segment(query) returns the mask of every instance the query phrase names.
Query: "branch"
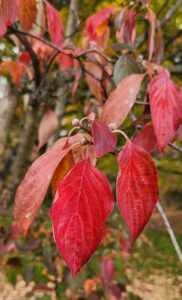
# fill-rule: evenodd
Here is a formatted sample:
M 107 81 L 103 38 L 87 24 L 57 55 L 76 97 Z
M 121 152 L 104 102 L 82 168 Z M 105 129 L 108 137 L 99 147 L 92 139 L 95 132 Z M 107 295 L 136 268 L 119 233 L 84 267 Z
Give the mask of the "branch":
M 175 4 L 172 7 L 165 15 L 159 23 L 159 27 L 163 27 L 172 17 L 176 12 L 182 5 L 182 0 L 177 0 Z
M 10 33 L 15 34 L 24 46 L 25 48 L 29 53 L 32 60 L 34 70 L 35 82 L 36 86 L 38 87 L 41 81 L 41 74 L 39 64 L 40 66 L 39 61 L 31 45 L 28 41 L 25 36 L 27 35 L 26 33 L 24 37 L 22 34 L 22 32 L 16 29 L 12 28 L 11 28 L 8 33 Z
M 81 57 L 86 56 L 91 53 L 95 52 L 96 53 L 102 57 L 106 60 L 111 63 L 114 63 L 115 61 L 109 58 L 97 49 L 96 48 L 88 49 L 84 51 L 80 52 L 82 53 L 78 55 L 71 54 L 73 53 L 68 53 L 62 49 L 61 49 L 57 46 L 53 44 L 49 41 L 43 38 L 33 34 L 29 32 L 25 32 L 17 29 L 13 29 L 14 31 L 15 32 L 20 34 L 21 35 L 30 37 L 39 41 L 45 44 L 51 48 L 57 51 L 58 53 L 63 54 L 67 56 L 69 56 L 75 59 L 79 59 Z M 73 1 L 75 0 L 71 0 Z
M 182 149 L 170 143 L 167 145 L 169 146 L 173 149 L 182 154 Z
M 103 77 L 101 81 L 106 80 L 104 79 L 108 79 L 112 85 L 113 89 L 115 86 L 115 84 L 112 78 L 113 77 L 109 75 L 111 74 L 108 74 L 105 68 L 105 65 L 97 60 L 96 57 L 92 56 L 88 54 L 87 57 L 88 59 L 94 63 L 100 68 L 101 68 L 101 69 L 103 73 Z
M 72 0 L 70 3 L 69 11 L 69 15 L 68 20 L 66 33 L 67 39 L 67 41 L 70 41 L 71 37 L 73 36 L 75 32 L 75 28 L 77 27 L 78 21 L 78 12 L 79 4 L 79 0 Z
M 166 10 L 166 6 L 168 9 L 168 2 L 170 1 L 166 0 L 165 1 L 157 13 L 157 17 L 159 17 L 163 11 L 165 8 Z
M 32 152 L 32 149 L 36 139 L 37 139 L 37 128 L 42 114 L 42 110 L 43 108 L 38 107 L 38 105 L 31 106 L 29 105 L 27 112 L 25 116 L 24 128 L 21 137 L 18 149 L 17 154 L 12 164 L 10 172 L 10 176 L 8 179 L 8 183 L 4 190 L 0 194 L 0 203 L 4 203 L 8 204 L 9 201 L 12 201 L 15 193 L 16 188 L 25 173 L 26 169 L 29 164 L 30 157 Z
M 177 48 L 174 52 L 170 53 L 164 57 L 162 61 L 164 62 L 165 61 L 171 59 L 175 56 L 179 54 L 182 50 L 182 47 L 178 47 L 180 48 Z
M 167 68 L 170 72 L 171 73 L 174 75 L 177 75 L 182 74 L 182 65 L 180 64 L 178 65 L 172 65 L 167 67 Z
M 182 265 L 182 253 L 179 245 L 173 230 L 165 213 L 160 203 L 158 201 L 157 206 L 157 208 L 163 220 L 167 231 L 170 237 L 177 254 L 180 262 Z
M 177 0 L 177 2 L 173 5 L 171 9 L 169 9 L 165 15 L 161 20 L 156 26 L 156 30 L 159 26 L 160 28 L 164 27 L 164 26 L 172 17 L 181 6 L 182 4 L 182 0 Z M 145 40 L 146 34 L 146 32 L 140 36 L 137 43 L 136 48 L 138 48 L 142 45 Z
M 169 39 L 168 37 L 166 44 L 165 42 L 165 47 L 169 46 L 170 44 L 170 47 L 172 43 L 181 36 L 182 36 L 182 29 L 179 29 L 172 37 L 170 34 Z

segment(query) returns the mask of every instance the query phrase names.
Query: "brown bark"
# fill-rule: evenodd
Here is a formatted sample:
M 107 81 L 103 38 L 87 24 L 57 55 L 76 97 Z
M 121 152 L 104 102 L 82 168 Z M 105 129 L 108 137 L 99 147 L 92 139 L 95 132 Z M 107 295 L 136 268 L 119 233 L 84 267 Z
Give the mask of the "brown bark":
M 29 165 L 33 147 L 37 139 L 37 131 L 41 116 L 41 110 L 39 107 L 35 106 L 29 106 L 26 113 L 24 127 L 19 145 L 17 154 L 14 160 L 11 168 L 7 186 L 3 191 L 1 195 L 1 201 L 2 201 L 6 204 L 7 201 L 13 200 L 13 199 L 17 186 L 24 175 L 28 165 Z
M 72 38 L 70 37 L 74 34 L 76 27 L 78 19 L 78 12 L 79 4 L 79 0 L 71 0 L 69 10 L 69 16 L 67 26 L 66 34 L 69 38 L 70 39 Z
M 10 127 L 11 126 L 15 110 L 17 103 L 17 93 L 12 91 L 11 93 L 8 88 L 7 90 L 7 95 L 6 95 L 1 99 L 0 100 L 0 107 L 1 105 L 0 114 L 0 168 L 1 168 L 7 139 Z

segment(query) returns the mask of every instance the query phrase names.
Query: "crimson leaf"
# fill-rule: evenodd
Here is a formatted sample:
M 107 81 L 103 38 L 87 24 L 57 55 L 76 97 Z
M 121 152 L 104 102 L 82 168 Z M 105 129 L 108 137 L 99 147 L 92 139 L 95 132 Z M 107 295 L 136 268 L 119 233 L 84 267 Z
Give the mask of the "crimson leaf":
M 166 71 L 163 71 L 153 78 L 150 85 L 149 90 L 149 96 L 151 109 L 151 113 L 153 122 L 154 130 L 160 150 L 163 151 L 166 145 L 173 140 L 177 131 L 179 127 L 182 114 L 182 94 L 179 87 L 170 80 Z
M 50 212 L 53 225 L 54 237 L 55 241 L 60 252 L 71 270 L 74 277 L 80 269 L 88 260 L 98 247 L 102 237 L 105 222 L 113 207 L 114 201 L 109 184 L 105 176 L 91 164 L 89 159 L 84 159 L 76 164 L 72 170 L 58 187 L 58 197 L 51 207 Z
M 47 14 L 48 28 L 51 40 L 56 46 L 61 46 L 59 45 L 63 42 L 64 36 L 64 27 L 60 16 L 58 12 L 52 5 L 47 2 L 46 3 L 46 10 Z
M 109 152 L 114 152 L 116 145 L 117 140 L 116 135 L 115 135 L 110 131 L 108 127 L 104 122 L 97 120 L 96 119 L 93 123 L 92 128 L 92 132 L 93 140 L 95 151 L 97 157 L 101 157 L 105 154 Z
M 132 245 L 147 223 L 156 205 L 158 198 L 158 185 L 157 172 L 153 161 L 149 154 L 141 147 L 137 145 L 130 141 L 128 141 L 126 145 L 120 153 L 118 157 L 118 162 L 120 168 L 117 180 L 117 197 L 118 205 L 120 212 L 124 219 L 129 229 L 130 235 L 130 241 Z
M 17 4 L 15 0 L 8 0 L 4 1 L 0 1 L 0 39 L 7 31 L 7 27 L 12 25 L 16 20 L 17 14 Z
M 62 138 L 56 142 L 53 146 L 51 150 L 42 155 L 31 165 L 24 178 L 20 184 L 16 192 L 15 199 L 14 213 L 14 217 L 16 221 L 18 229 L 21 234 L 25 236 L 29 227 L 33 220 L 43 201 L 52 178 L 55 171 L 60 162 L 65 156 L 69 152 L 70 147 L 65 147 L 66 138 Z M 76 142 L 80 139 L 80 135 L 75 135 L 69 139 L 69 143 L 73 145 Z
M 120 82 L 115 90 L 111 92 L 108 99 L 104 105 L 103 110 L 102 116 L 102 120 L 107 124 L 114 123 L 116 123 L 117 127 L 118 127 L 123 123 L 134 104 L 137 96 L 140 90 L 141 83 L 145 75 L 143 74 L 132 74 L 120 81 Z
M 155 134 L 154 133 L 154 129 L 152 124 L 146 124 L 138 134 L 134 137 L 133 141 L 134 143 L 139 145 L 144 148 L 147 152 L 152 152 L 157 150 L 158 148 L 158 146 Z
M 37 10 L 36 5 L 36 0 L 19 0 L 18 3 L 18 15 L 20 20 L 21 28 L 22 26 L 23 30 L 28 31 L 32 28 L 32 26 L 36 19 Z

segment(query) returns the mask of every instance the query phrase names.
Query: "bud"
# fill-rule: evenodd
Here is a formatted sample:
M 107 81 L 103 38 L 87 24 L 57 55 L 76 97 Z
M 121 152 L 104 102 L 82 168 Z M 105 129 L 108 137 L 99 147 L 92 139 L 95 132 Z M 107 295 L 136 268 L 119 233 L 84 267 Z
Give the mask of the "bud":
M 116 130 L 117 126 L 116 123 L 110 123 L 108 126 L 108 127 L 111 131 Z
M 75 117 L 72 121 L 72 125 L 75 126 L 81 125 L 80 124 L 80 120 L 76 118 Z
M 84 137 L 83 136 L 80 140 L 80 144 L 83 146 L 84 145 L 86 145 L 90 142 Z

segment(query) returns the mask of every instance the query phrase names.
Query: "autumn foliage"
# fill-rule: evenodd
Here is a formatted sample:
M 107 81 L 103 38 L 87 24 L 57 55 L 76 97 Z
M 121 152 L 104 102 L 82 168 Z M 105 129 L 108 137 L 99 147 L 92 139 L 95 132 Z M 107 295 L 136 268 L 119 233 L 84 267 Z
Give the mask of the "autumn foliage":
M 39 59 L 39 73 L 44 74 L 50 66 L 58 68 L 66 78 L 71 78 L 69 89 L 70 95 L 75 96 L 78 91 L 81 80 L 85 81 L 92 97 L 94 97 L 96 105 L 87 105 L 85 112 L 86 116 L 81 120 L 73 119 L 73 129 L 67 137 L 58 139 L 49 150 L 38 157 L 29 168 L 24 178 L 17 188 L 14 209 L 14 216 L 19 231 L 24 237 L 43 202 L 49 187 L 52 186 L 53 201 L 50 211 L 55 242 L 59 251 L 71 270 L 74 277 L 89 259 L 96 250 L 101 242 L 106 222 L 114 206 L 114 197 L 107 178 L 97 167 L 97 163 L 106 154 L 115 155 L 118 163 L 118 174 L 116 184 L 116 205 L 129 230 L 129 249 L 133 244 L 144 228 L 157 204 L 159 193 L 157 171 L 150 152 L 164 153 L 169 144 L 175 141 L 182 117 L 182 95 L 181 88 L 173 82 L 167 69 L 160 65 L 162 51 L 161 32 L 158 33 L 156 17 L 153 11 L 146 6 L 148 1 L 141 1 L 137 4 L 123 9 L 109 7 L 88 18 L 81 34 L 79 47 L 71 45 L 66 41 L 64 25 L 60 13 L 46 0 L 41 15 L 43 22 L 42 32 L 37 35 L 36 28 L 37 9 L 35 0 L 8 0 L 0 2 L 0 37 L 8 35 L 26 36 L 32 47 L 30 52 L 28 47 L 20 47 L 20 55 L 18 61 L 4 62 L 0 63 L 0 74 L 11 76 L 13 84 L 19 89 L 23 84 L 25 75 L 30 81 L 36 77 L 35 56 Z M 38 139 L 38 151 L 43 147 L 57 130 L 59 123 L 52 108 L 47 108 L 43 113 L 39 128 Z M 137 34 L 137 19 L 138 15 L 148 22 L 149 30 L 147 45 L 146 57 L 142 58 L 138 56 L 135 45 Z M 142 108 L 136 118 L 134 108 L 139 99 Z M 107 260 L 101 268 L 113 268 Z M 137 131 L 130 130 L 137 125 Z M 41 84 L 37 80 L 36 87 Z

